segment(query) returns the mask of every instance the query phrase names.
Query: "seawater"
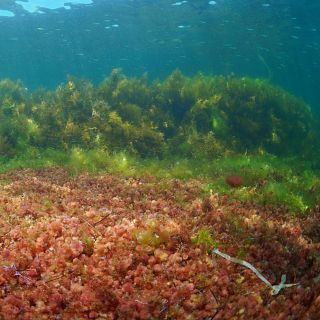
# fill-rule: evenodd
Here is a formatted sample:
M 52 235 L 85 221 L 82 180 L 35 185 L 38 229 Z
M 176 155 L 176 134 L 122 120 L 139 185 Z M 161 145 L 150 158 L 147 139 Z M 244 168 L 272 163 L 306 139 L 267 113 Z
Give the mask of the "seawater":
M 227 75 L 233 73 L 237 76 L 245 76 L 265 78 L 309 102 L 314 110 L 319 110 L 320 92 L 317 87 L 320 79 L 320 2 L 305 0 L 218 0 L 214 1 L 202 0 L 186 0 L 182 1 L 168 0 L 81 0 L 63 1 L 32 0 L 20 1 L 9 0 L 0 2 L 0 78 L 21 79 L 30 90 L 40 87 L 54 88 L 60 83 L 66 81 L 67 75 L 87 78 L 97 84 L 115 68 L 121 68 L 127 76 L 140 76 L 144 73 L 148 73 L 150 79 L 164 78 L 178 67 L 184 74 L 191 76 L 198 72 L 215 75 Z

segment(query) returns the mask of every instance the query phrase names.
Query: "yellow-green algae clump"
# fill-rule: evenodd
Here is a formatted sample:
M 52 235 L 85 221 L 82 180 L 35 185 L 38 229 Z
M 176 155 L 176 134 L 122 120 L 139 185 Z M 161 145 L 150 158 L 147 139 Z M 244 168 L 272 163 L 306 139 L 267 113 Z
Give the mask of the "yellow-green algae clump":
M 146 76 L 139 79 L 126 77 L 118 70 L 114 70 L 111 75 L 96 87 L 86 80 L 69 77 L 67 83 L 59 85 L 54 91 L 38 90 L 29 95 L 22 83 L 5 80 L 0 81 L 0 120 L 0 153 L 4 156 L 12 156 L 23 152 L 29 148 L 53 148 L 67 150 L 76 147 L 91 148 L 102 147 L 112 152 L 122 150 L 144 157 L 164 157 L 175 154 L 180 156 L 213 158 L 227 153 L 250 152 L 265 152 L 278 155 L 291 155 L 309 152 L 317 142 L 315 118 L 308 105 L 280 88 L 260 79 L 197 75 L 191 78 L 184 76 L 178 69 L 162 82 L 157 80 L 149 83 Z

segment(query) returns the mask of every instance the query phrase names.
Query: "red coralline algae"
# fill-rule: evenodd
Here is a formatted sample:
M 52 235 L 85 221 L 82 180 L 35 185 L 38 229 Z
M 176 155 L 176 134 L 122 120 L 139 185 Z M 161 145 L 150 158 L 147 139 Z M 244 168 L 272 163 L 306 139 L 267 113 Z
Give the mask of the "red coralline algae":
M 227 176 L 225 180 L 227 184 L 233 188 L 237 188 L 243 185 L 243 180 L 241 176 L 233 175 L 229 175 L 231 176 Z
M 164 191 L 163 182 L 151 177 L 137 179 L 112 176 L 100 176 L 95 178 L 85 175 L 75 178 L 68 176 L 66 172 L 58 169 L 48 169 L 40 171 L 24 170 L 0 175 L 1 181 L 15 181 L 0 189 L 0 206 L 8 209 L 0 211 L 0 320 L 33 319 L 208 319 L 320 319 L 319 240 L 311 232 L 318 223 L 318 218 L 303 224 L 305 217 L 290 216 L 278 210 L 258 210 L 249 204 L 230 203 L 215 193 L 203 202 L 203 185 L 198 181 L 181 182 L 174 180 L 168 180 Z M 244 260 L 258 268 L 265 278 L 273 284 L 279 283 L 282 274 L 286 274 L 288 283 L 299 282 L 301 287 L 284 288 L 278 296 L 271 296 L 269 288 L 253 274 L 219 256 L 209 256 L 205 238 L 195 244 L 190 240 L 198 231 L 211 229 L 216 242 L 223 252 L 234 257 L 243 256 Z M 22 207 L 32 208 L 36 215 L 30 212 L 20 216 L 18 211 Z

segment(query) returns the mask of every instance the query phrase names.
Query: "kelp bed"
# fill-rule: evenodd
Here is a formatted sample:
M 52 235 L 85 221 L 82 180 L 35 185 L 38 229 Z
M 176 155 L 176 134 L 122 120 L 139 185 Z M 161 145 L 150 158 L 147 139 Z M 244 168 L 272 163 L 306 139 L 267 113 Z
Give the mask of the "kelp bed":
M 186 182 L 173 179 L 158 179 L 150 177 L 133 178 L 110 175 L 99 175 L 95 177 L 84 174 L 72 178 L 62 169 L 53 168 L 37 170 L 18 170 L 1 175 L 0 204 L 0 319 L 227 319 L 320 319 L 320 236 L 318 226 L 320 214 L 317 206 L 305 216 L 293 216 L 278 209 L 268 209 L 233 201 L 226 196 L 214 194 L 203 197 L 203 181 L 192 179 Z M 299 283 L 299 287 L 283 288 L 277 295 L 271 295 L 270 288 L 249 270 L 212 253 L 214 247 L 231 256 L 248 262 L 255 266 L 271 284 L 279 284 L 282 274 L 286 274 L 288 283 Z

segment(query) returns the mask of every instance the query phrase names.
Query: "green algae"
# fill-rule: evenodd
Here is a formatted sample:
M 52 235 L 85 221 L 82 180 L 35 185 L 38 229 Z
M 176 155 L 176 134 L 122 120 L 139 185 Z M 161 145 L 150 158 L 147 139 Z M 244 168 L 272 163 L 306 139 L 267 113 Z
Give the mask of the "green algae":
M 94 174 L 102 171 L 130 176 L 151 175 L 161 178 L 172 178 L 187 179 L 196 177 L 204 181 L 204 193 L 218 192 L 242 201 L 252 201 L 265 206 L 283 206 L 294 212 L 304 212 L 316 205 L 319 200 L 319 147 L 318 119 L 307 104 L 280 88 L 263 79 L 238 78 L 233 75 L 227 77 L 198 75 L 186 78 L 178 69 L 162 81 L 149 82 L 146 74 L 140 78 L 128 78 L 117 69 L 96 87 L 88 80 L 70 77 L 53 91 L 40 89 L 30 94 L 20 81 L 0 80 L 0 171 L 29 167 L 37 168 L 49 166 L 64 165 L 72 175 L 86 170 Z M 231 189 L 225 182 L 225 176 L 239 174 L 245 182 L 241 188 Z

